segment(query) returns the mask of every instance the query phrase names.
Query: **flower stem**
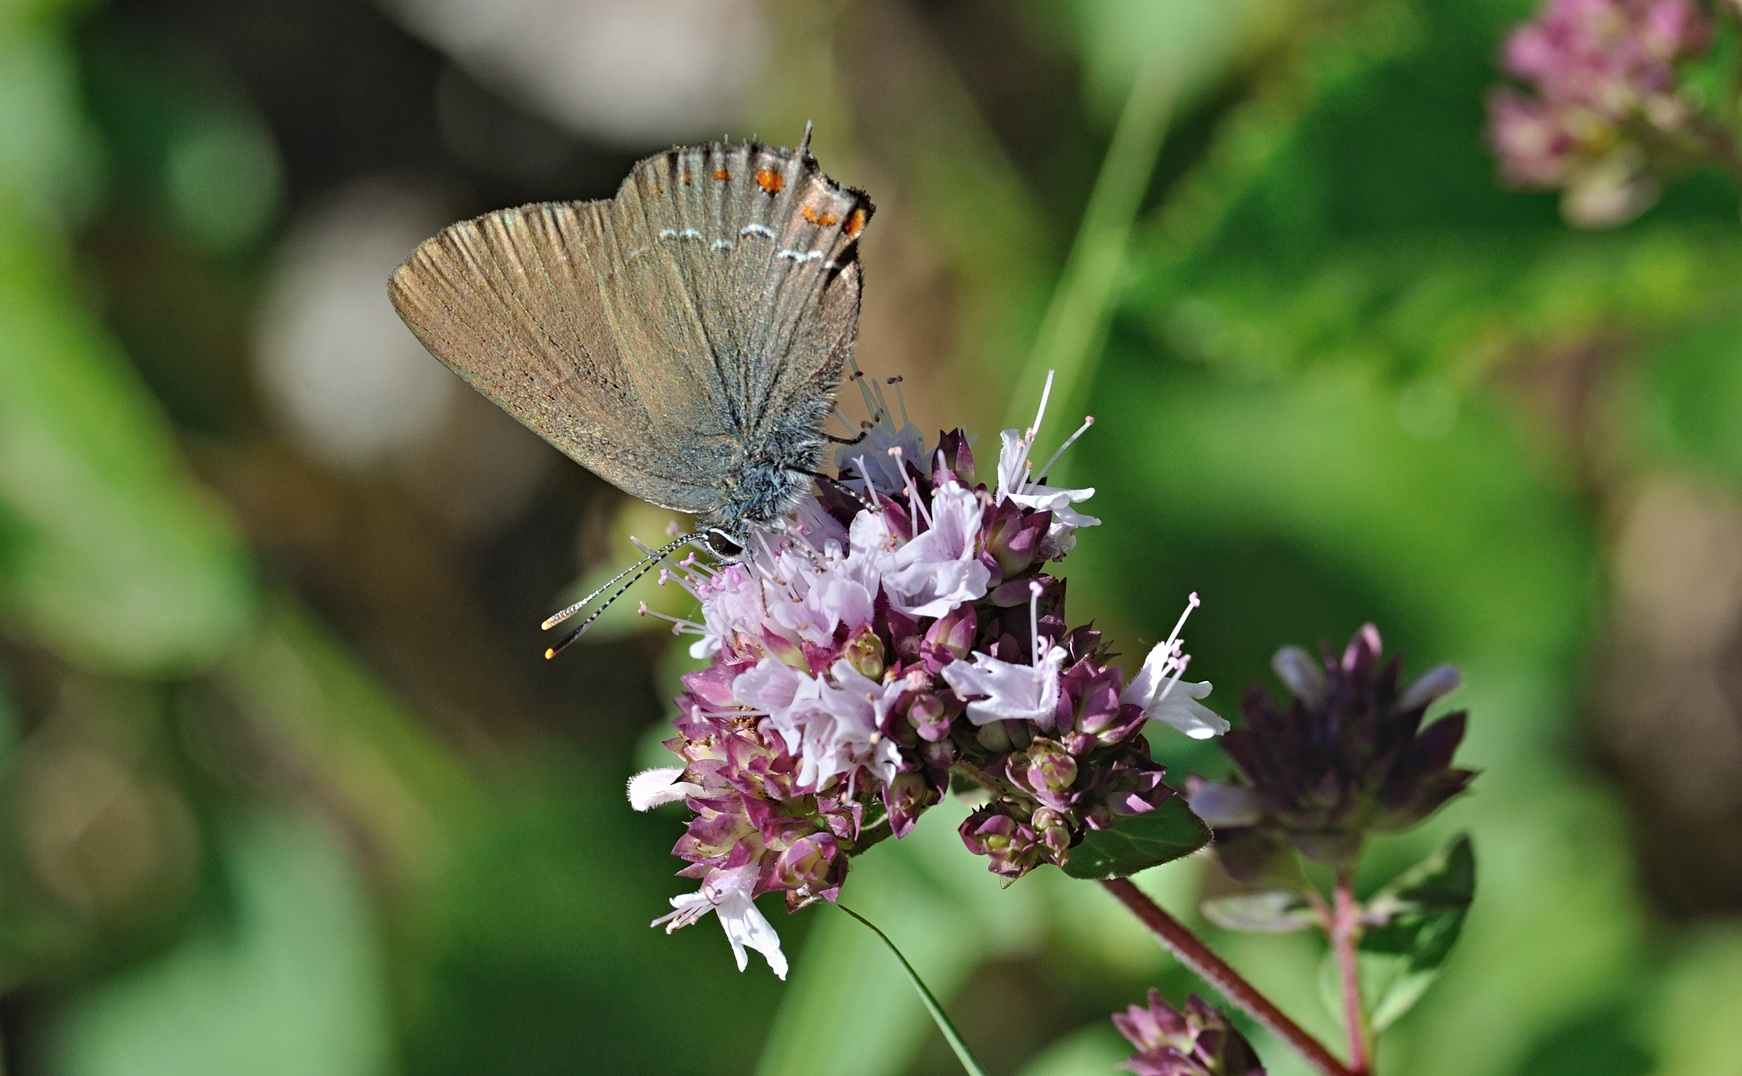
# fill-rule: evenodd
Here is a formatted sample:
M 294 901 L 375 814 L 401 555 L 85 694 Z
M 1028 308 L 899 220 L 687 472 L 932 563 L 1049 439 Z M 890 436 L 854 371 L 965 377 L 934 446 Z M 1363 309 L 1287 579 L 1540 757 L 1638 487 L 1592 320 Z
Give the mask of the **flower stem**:
M 1146 926 L 1167 949 L 1226 998 L 1300 1053 L 1324 1076 L 1362 1076 L 1361 1071 L 1351 1070 L 1336 1059 L 1326 1047 L 1295 1023 L 1181 923 L 1156 904 L 1127 878 L 1102 879 L 1102 885 Z
M 1372 1070 L 1369 1054 L 1368 1034 L 1361 995 L 1357 951 L 1360 928 L 1352 881 L 1347 871 L 1339 871 L 1335 888 L 1335 905 L 1331 923 L 1331 938 L 1341 982 L 1350 1060 L 1349 1069 L 1357 1076 L 1367 1076 Z
M 837 902 L 836 907 L 871 930 L 897 959 L 937 1027 L 954 1053 L 967 1076 L 985 1076 L 984 1070 L 948 1017 L 940 1003 L 905 957 L 883 931 L 866 918 Z

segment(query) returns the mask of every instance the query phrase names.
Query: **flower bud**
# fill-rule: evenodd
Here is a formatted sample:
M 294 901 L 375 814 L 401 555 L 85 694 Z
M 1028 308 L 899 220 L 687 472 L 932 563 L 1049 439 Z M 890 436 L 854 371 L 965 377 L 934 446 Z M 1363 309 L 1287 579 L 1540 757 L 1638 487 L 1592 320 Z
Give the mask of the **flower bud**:
M 965 431 L 958 429 L 942 433 L 933 457 L 941 457 L 945 466 L 963 486 L 971 488 L 976 485 L 974 459 Z
M 1032 741 L 1025 753 L 1013 757 L 1008 765 L 1011 779 L 1020 787 L 1037 795 L 1063 792 L 1076 782 L 1078 771 L 1076 760 L 1054 740 L 1038 738 Z
M 937 694 L 928 693 L 915 696 L 907 708 L 908 718 L 920 738 L 929 743 L 940 743 L 948 736 L 951 726 L 951 715 L 943 700 Z
M 1035 809 L 1031 822 L 1040 844 L 1051 862 L 1062 865 L 1068 856 L 1073 840 L 1073 835 L 1066 812 L 1046 807 Z
M 846 872 L 847 862 L 833 834 L 823 832 L 808 835 L 792 842 L 777 858 L 772 869 L 772 886 L 790 891 L 800 891 L 811 896 L 827 896 L 837 889 Z
M 894 836 L 898 838 L 903 837 L 911 830 L 918 817 L 923 811 L 941 800 L 941 794 L 938 789 L 934 788 L 923 773 L 916 771 L 899 773 L 884 791 L 884 802 Z
M 1124 1014 L 1114 1014 L 1112 1020 L 1118 1029 L 1139 1051 L 1120 1066 L 1139 1076 L 1262 1076 L 1264 1071 L 1249 1042 L 1229 1022 L 1224 1015 L 1195 995 L 1189 997 L 1184 1011 L 1174 1008 L 1154 989 L 1149 990 L 1146 1006 L 1131 1006 Z
M 1023 875 L 1041 862 L 1040 850 L 1033 828 L 996 807 L 985 807 L 975 812 L 959 826 L 959 832 L 965 846 L 972 852 L 988 857 L 990 870 L 997 874 L 1014 879 Z
M 868 624 L 855 633 L 847 642 L 840 656 L 856 671 L 868 679 L 877 680 L 882 677 L 885 667 L 883 644 Z
M 1474 772 L 1450 765 L 1464 731 L 1464 714 L 1452 714 L 1422 728 L 1427 705 L 1459 684 L 1459 674 L 1450 666 L 1436 667 L 1400 693 L 1398 661 L 1381 662 L 1381 638 L 1370 623 L 1359 630 L 1340 656 L 1329 653 L 1309 668 L 1303 651 L 1291 647 L 1277 654 L 1274 667 L 1295 695 L 1285 708 L 1255 684 L 1241 701 L 1245 724 L 1224 736 L 1223 743 L 1243 781 L 1203 784 L 1193 794 L 1193 806 L 1219 818 L 1218 841 L 1248 827 L 1274 840 L 1284 840 L 1310 858 L 1342 867 L 1352 864 L 1368 833 L 1398 831 L 1419 823 L 1468 786 Z
M 1004 579 L 1008 580 L 1023 573 L 1035 563 L 1042 540 L 1046 535 L 1051 514 L 1046 512 L 1028 512 L 1011 502 L 1005 501 L 986 513 L 983 524 L 985 549 L 994 559 Z
M 929 651 L 942 650 L 955 659 L 965 658 L 971 650 L 977 628 L 976 614 L 972 606 L 964 605 L 953 610 L 935 622 L 927 631 L 925 637 L 925 649 Z

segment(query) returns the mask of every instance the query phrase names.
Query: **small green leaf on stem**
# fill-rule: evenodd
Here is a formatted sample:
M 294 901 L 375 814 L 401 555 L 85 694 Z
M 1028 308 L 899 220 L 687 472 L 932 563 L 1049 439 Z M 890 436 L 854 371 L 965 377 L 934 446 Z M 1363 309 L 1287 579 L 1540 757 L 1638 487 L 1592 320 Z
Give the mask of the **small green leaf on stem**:
M 1212 836 L 1208 826 L 1189 809 L 1181 797 L 1176 796 L 1168 799 L 1152 812 L 1121 818 L 1112 829 L 1087 832 L 1081 844 L 1072 849 L 1063 870 L 1070 876 L 1085 879 L 1128 877 L 1142 870 L 1183 857 L 1207 844 Z
M 1324 926 L 1324 917 L 1299 890 L 1277 889 L 1237 893 L 1206 900 L 1202 906 L 1202 912 L 1210 921 L 1225 929 L 1247 932 L 1283 933 Z
M 1462 834 L 1387 885 L 1367 902 L 1361 919 L 1368 924 L 1359 942 L 1358 959 L 1363 997 L 1374 1033 L 1392 1024 L 1414 1006 L 1434 980 L 1457 939 L 1474 892 L 1475 861 L 1469 836 Z M 1332 1012 L 1342 1012 L 1342 994 L 1334 959 L 1328 954 L 1320 975 L 1321 991 Z

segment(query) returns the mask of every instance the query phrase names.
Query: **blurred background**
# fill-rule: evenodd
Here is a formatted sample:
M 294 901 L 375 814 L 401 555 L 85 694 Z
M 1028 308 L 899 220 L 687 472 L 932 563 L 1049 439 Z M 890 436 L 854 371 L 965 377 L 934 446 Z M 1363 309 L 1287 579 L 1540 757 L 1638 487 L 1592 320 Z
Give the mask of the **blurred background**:
M 930 1074 L 956 1069 L 888 955 L 833 908 L 771 914 L 797 961 L 784 986 L 756 962 L 741 976 L 711 924 L 668 937 L 646 925 L 692 883 L 671 877 L 681 814 L 632 814 L 622 780 L 653 761 L 683 651 L 625 601 L 588 641 L 546 664 L 538 620 L 666 525 L 514 424 L 425 354 L 386 302 L 385 277 L 419 241 L 454 219 L 529 200 L 608 197 L 635 159 L 677 141 L 752 136 L 792 145 L 809 119 L 823 168 L 875 197 L 859 358 L 872 374 L 898 375 L 916 422 L 993 432 L 1031 412 L 1045 368 L 1061 370 L 1052 444 L 1087 411 L 1099 421 L 1068 462 L 1102 520 L 1070 558 L 1073 621 L 1097 620 L 1132 655 L 1166 634 L 1189 590 L 1205 598 L 1187 639 L 1224 715 L 1282 643 L 1340 642 L 1371 618 L 1415 672 L 1445 660 L 1465 669 L 1476 792 L 1370 858 L 1379 882 L 1461 829 L 1474 832 L 1482 882 L 1459 950 L 1429 997 L 1386 1037 L 1382 1072 L 1476 1076 L 1742 1074 L 1742 231 L 1735 188 L 1713 173 L 1687 176 L 1641 219 L 1604 234 L 1571 231 L 1550 195 L 1502 190 L 1482 138 L 1482 99 L 1505 28 L 1531 13 L 1522 0 L 0 0 L 0 1043 L 10 1076 L 168 1076 L 666 1072 Z M 1094 887 L 1041 871 L 1006 890 L 959 846 L 948 806 L 857 862 L 843 898 L 883 926 L 943 996 L 992 1072 L 1042 1076 L 1109 1071 L 1125 1051 L 1106 1017 L 1157 984 L 1177 1000 L 1196 985 Z M 1330 1042 L 1312 939 L 1218 935 L 1238 966 Z M 1190 859 L 1140 878 L 1170 909 L 1193 920 L 1202 867 Z M 1155 746 L 1176 774 L 1217 771 L 1215 750 L 1165 736 Z M 1278 1045 L 1256 1039 L 1274 1075 L 1303 1071 Z

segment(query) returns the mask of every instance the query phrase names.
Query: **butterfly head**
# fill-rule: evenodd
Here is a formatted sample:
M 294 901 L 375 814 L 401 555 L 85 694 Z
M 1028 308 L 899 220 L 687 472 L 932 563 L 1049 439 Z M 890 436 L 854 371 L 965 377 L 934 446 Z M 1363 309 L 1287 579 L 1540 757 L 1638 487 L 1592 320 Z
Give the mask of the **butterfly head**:
M 716 558 L 728 561 L 735 560 L 743 556 L 746 550 L 748 538 L 741 528 L 731 528 L 715 526 L 709 526 L 698 533 L 699 540 Z

